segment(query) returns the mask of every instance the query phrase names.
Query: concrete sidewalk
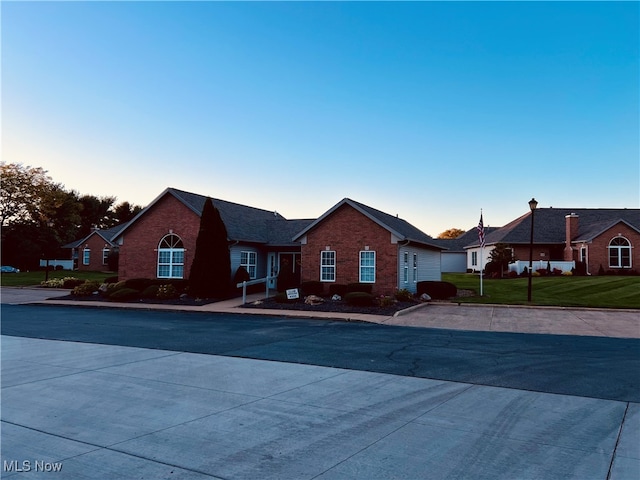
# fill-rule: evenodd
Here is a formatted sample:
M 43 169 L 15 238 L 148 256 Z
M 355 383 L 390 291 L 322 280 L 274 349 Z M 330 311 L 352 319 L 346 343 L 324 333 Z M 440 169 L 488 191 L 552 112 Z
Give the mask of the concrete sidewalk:
M 443 479 L 504 480 L 525 479 L 634 480 L 640 477 L 640 404 L 533 392 L 326 367 L 137 348 L 2 336 L 2 478 L 91 479 L 117 478 L 190 479 Z
M 333 312 L 241 308 L 241 297 L 200 306 L 139 304 L 128 303 L 57 300 L 51 298 L 68 294 L 68 290 L 58 290 L 38 288 L 14 288 L 2 287 L 1 292 L 1 302 L 15 304 L 42 303 L 57 305 L 97 306 L 107 308 L 151 309 L 279 316 L 338 319 L 404 326 L 479 331 L 596 336 L 627 338 L 640 338 L 640 310 L 510 306 L 439 303 L 422 304 L 399 313 L 392 317 L 364 314 L 353 314 L 343 315 Z M 255 294 L 247 297 L 248 303 L 262 299 L 265 294 Z

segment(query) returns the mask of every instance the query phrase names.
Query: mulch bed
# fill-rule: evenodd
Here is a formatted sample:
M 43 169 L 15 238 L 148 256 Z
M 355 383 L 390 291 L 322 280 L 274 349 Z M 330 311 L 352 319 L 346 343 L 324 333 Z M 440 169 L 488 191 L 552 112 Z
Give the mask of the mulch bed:
M 360 306 L 352 306 L 343 301 L 334 301 L 326 298 L 324 303 L 317 305 L 311 305 L 305 304 L 303 299 L 281 303 L 276 302 L 274 298 L 268 298 L 243 305 L 242 308 L 274 309 L 281 310 L 288 310 L 312 312 L 354 313 L 379 315 L 388 316 L 392 316 L 397 312 L 418 304 L 420 302 L 398 302 L 390 306 L 383 307 L 379 306 L 372 306 L 368 307 Z
M 187 297 L 172 299 L 139 299 L 127 301 L 119 300 L 113 301 L 100 295 L 81 296 L 69 295 L 54 297 L 49 298 L 52 300 L 66 300 L 90 302 L 94 302 L 98 301 L 103 302 L 126 303 L 146 304 L 163 305 L 173 305 L 196 306 L 200 306 L 210 304 L 219 301 L 218 299 L 196 299 L 191 297 Z

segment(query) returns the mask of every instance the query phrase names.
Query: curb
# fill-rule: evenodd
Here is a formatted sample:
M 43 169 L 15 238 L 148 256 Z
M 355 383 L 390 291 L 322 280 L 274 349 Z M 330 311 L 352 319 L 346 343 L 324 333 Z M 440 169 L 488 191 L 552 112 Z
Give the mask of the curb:
M 427 302 L 423 303 L 421 303 L 396 312 L 393 315 L 393 317 L 399 317 L 413 312 L 413 311 L 421 309 L 426 307 L 430 304 Z

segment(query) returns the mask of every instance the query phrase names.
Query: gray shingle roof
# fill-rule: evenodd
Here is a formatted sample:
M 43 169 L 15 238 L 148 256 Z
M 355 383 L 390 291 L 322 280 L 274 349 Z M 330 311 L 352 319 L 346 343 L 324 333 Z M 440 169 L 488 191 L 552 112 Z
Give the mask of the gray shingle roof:
M 346 204 L 354 208 L 398 237 L 402 241 L 407 240 L 438 249 L 444 249 L 434 239 L 406 221 L 396 216 L 391 215 L 371 207 L 348 198 L 346 198 L 335 205 L 316 220 L 311 223 L 297 234 L 293 239 L 298 239 L 320 222 L 340 207 Z
M 212 198 L 213 205 L 217 208 L 226 227 L 229 240 L 282 246 L 293 245 L 291 239 L 296 232 L 308 225 L 313 220 L 288 220 L 276 212 L 218 199 Z M 149 209 L 161 198 L 170 193 L 200 217 L 207 196 L 201 195 L 169 187 L 138 215 L 132 222 Z
M 82 238 L 74 241 L 62 246 L 62 248 L 77 248 L 84 244 L 91 235 L 97 234 L 103 238 L 104 240 L 112 245 L 115 245 L 115 240 L 120 231 L 122 231 L 131 222 L 126 222 L 113 227 L 106 229 L 100 229 L 94 230 L 89 234 Z
M 566 233 L 566 216 L 573 213 L 578 214 L 578 233 L 571 241 L 592 239 L 603 231 L 622 221 L 640 231 L 640 209 L 600 209 L 568 208 L 540 208 L 535 211 L 534 218 L 534 243 L 543 244 L 564 244 Z M 530 240 L 531 212 L 527 213 L 485 236 L 486 244 L 504 243 L 513 244 L 528 244 Z M 477 238 L 476 241 L 466 247 L 478 246 Z
M 437 244 L 448 249 L 448 252 L 464 252 L 464 247 L 471 244 L 478 243 L 478 231 L 476 227 L 474 227 L 454 239 L 434 239 L 433 241 Z M 497 227 L 485 227 L 485 236 L 494 231 L 497 230 Z

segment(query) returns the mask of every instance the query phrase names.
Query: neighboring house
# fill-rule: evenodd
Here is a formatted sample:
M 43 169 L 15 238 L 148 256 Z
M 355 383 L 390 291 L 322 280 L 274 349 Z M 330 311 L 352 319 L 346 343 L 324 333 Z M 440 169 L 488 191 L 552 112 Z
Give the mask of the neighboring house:
M 478 229 L 474 227 L 454 239 L 434 239 L 434 242 L 442 247 L 447 249 L 442 252 L 442 273 L 465 273 L 471 268 L 467 264 L 467 252 L 464 248 L 468 245 L 478 241 Z M 496 230 L 496 227 L 485 227 L 485 235 Z M 478 269 L 479 258 L 475 258 L 475 268 Z
M 397 289 L 406 289 L 415 293 L 417 282 L 425 280 L 441 280 L 441 248 L 432 238 L 404 220 L 349 199 L 345 198 L 297 234 L 292 240 L 301 243 L 302 281 L 319 281 L 329 284 L 371 283 L 373 294 L 391 294 Z
M 114 239 L 119 248 L 119 279 L 124 280 L 132 278 L 169 278 L 188 279 L 191 266 L 194 257 L 202 210 L 207 197 L 168 187 L 121 230 L 117 234 Z M 278 213 L 217 199 L 212 199 L 226 227 L 229 241 L 231 262 L 231 276 L 235 274 L 239 267 L 244 267 L 252 279 L 274 275 L 286 265 L 294 274 L 299 276 L 300 244 L 291 240 L 295 233 L 306 227 L 313 220 L 287 220 Z M 277 286 L 272 282 L 271 287 Z
M 101 271 L 108 270 L 108 258 L 111 252 L 118 250 L 118 246 L 114 240 L 116 236 L 127 224 L 123 224 L 109 229 L 92 229 L 91 233 L 81 239 L 68 244 L 61 247 L 71 249 L 71 258 L 73 262 L 73 268 L 79 270 Z
M 545 268 L 549 262 L 553 268 L 553 262 L 581 262 L 587 274 L 597 274 L 603 270 L 607 273 L 624 273 L 640 270 L 640 209 L 585 209 L 539 208 L 534 212 L 534 232 L 533 253 L 534 269 Z M 485 235 L 485 247 L 483 251 L 483 264 L 486 265 L 491 249 L 498 243 L 507 244 L 512 250 L 514 260 L 529 261 L 531 218 L 531 211 L 502 227 Z M 466 247 L 468 268 L 478 271 L 480 266 L 473 263 L 474 258 L 478 258 L 480 247 L 477 239 Z

